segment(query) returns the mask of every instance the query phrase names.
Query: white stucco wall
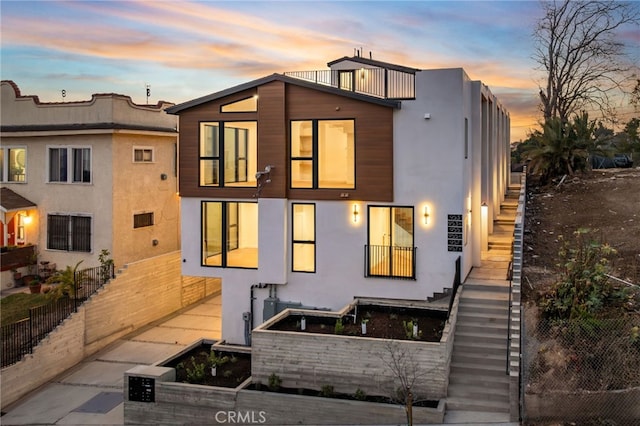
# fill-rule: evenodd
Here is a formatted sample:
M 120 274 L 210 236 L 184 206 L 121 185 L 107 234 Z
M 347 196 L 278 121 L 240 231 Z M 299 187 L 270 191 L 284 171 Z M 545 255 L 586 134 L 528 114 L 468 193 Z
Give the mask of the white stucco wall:
M 222 277 L 223 338 L 232 343 L 245 343 L 242 313 L 251 311 L 253 302 L 254 325 L 261 323 L 263 300 L 270 295 L 285 301 L 299 302 L 310 307 L 338 309 L 358 296 L 416 299 L 423 300 L 453 283 L 456 258 L 462 256 L 462 277 L 480 263 L 480 206 L 484 200 L 499 208 L 500 198 L 494 202 L 486 198 L 482 177 L 490 168 L 501 167 L 498 156 L 509 153 L 497 146 L 495 131 L 484 136 L 492 141 L 491 157 L 483 162 L 483 130 L 487 133 L 488 125 L 482 126 L 483 115 L 481 93 L 492 99 L 494 121 L 499 114 L 495 109 L 496 102 L 486 87 L 478 82 L 472 82 L 462 69 L 443 69 L 416 72 L 416 100 L 402 100 L 402 107 L 394 112 L 394 201 L 389 203 L 373 203 L 362 200 L 316 202 L 316 273 L 291 272 L 291 204 L 297 200 L 259 199 L 259 268 L 255 270 L 207 267 L 201 267 L 201 238 L 200 199 L 181 198 L 184 275 Z M 416 280 L 404 280 L 364 277 L 365 254 L 368 228 L 367 205 L 405 206 L 414 208 L 414 244 L 416 248 Z M 462 252 L 448 252 L 448 214 L 463 215 L 467 236 Z M 501 172 L 490 172 L 484 182 L 492 195 L 505 190 L 504 183 L 494 181 L 501 178 Z M 260 284 L 276 284 L 270 288 L 254 288 L 254 301 L 250 299 L 251 287 Z M 353 223 L 353 203 L 359 204 L 359 222 Z M 468 151 L 465 159 L 465 117 L 468 125 Z M 426 206 L 429 213 L 428 224 L 424 223 L 423 214 Z M 508 118 L 503 117 L 503 125 L 508 125 Z

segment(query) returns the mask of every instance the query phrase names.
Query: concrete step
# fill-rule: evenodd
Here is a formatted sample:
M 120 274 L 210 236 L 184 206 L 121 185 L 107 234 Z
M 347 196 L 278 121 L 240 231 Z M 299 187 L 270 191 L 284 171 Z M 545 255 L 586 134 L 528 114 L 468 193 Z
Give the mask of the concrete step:
M 503 303 L 500 305 L 494 305 L 478 303 L 472 303 L 472 301 L 468 299 L 464 299 L 464 304 L 461 299 L 458 310 L 458 315 L 465 314 L 474 314 L 497 315 L 506 315 L 508 311 L 508 303 Z
M 465 284 L 463 287 L 463 292 L 461 298 L 468 299 L 472 299 L 477 300 L 473 303 L 481 303 L 499 305 L 503 305 L 498 302 L 505 301 L 508 307 L 509 294 L 509 287 L 504 286 L 493 286 L 490 284 Z
M 477 332 L 466 330 L 459 330 L 457 325 L 454 340 L 454 341 L 463 344 L 468 344 L 483 343 L 499 345 L 503 346 L 506 351 L 508 336 L 506 332 L 507 331 L 498 333 L 493 331 Z
M 489 387 L 492 389 L 498 389 L 504 391 L 509 391 L 510 387 L 509 376 L 505 374 L 506 370 L 501 372 L 495 372 L 488 374 L 482 374 L 470 375 L 462 373 L 450 372 L 449 387 L 453 385 L 476 386 L 484 386 Z
M 507 359 L 506 348 L 505 346 L 503 354 L 499 355 L 474 354 L 454 352 L 452 356 L 452 363 L 465 364 L 473 365 L 479 367 L 501 367 L 506 372 Z
M 465 424 L 469 426 L 477 426 L 481 425 L 486 426 L 494 425 L 507 426 L 519 426 L 520 422 L 510 422 L 510 413 L 502 413 L 478 411 L 446 410 L 444 418 L 445 424 L 456 424 L 460 425 Z
M 506 341 L 504 344 L 490 343 L 484 342 L 478 343 L 466 342 L 462 342 L 454 341 L 454 354 L 457 353 L 465 354 L 467 353 L 483 355 L 501 355 L 506 358 L 508 351 L 507 352 Z
M 474 363 L 470 363 L 454 362 L 452 360 L 450 371 L 451 374 L 466 374 L 472 376 L 477 376 L 506 375 L 506 362 L 502 365 L 479 365 Z
M 483 325 L 484 324 L 495 324 L 507 326 L 508 324 L 508 312 L 506 311 L 499 313 L 471 312 L 465 311 L 461 312 L 459 309 L 458 314 L 457 324 L 468 324 L 466 323 Z
M 486 401 L 492 401 L 509 402 L 509 389 L 491 387 L 490 385 L 484 386 L 477 385 L 477 386 L 457 384 L 448 386 L 448 397 L 469 398 Z
M 458 322 L 456 325 L 456 332 L 467 333 L 477 333 L 488 334 L 493 335 L 497 337 L 504 336 L 504 338 L 508 338 L 508 328 L 506 322 L 502 324 L 482 324 L 464 323 Z
M 477 400 L 472 398 L 456 397 L 448 397 L 446 403 L 446 410 L 457 410 L 478 411 L 504 413 L 509 413 L 510 406 L 508 400 L 507 402 L 501 401 L 489 401 Z

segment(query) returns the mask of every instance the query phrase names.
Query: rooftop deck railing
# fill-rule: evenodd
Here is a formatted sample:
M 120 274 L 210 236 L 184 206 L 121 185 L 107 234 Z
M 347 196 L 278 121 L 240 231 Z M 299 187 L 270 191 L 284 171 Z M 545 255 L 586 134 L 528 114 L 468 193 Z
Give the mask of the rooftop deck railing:
M 362 68 L 351 70 L 325 70 L 284 72 L 286 76 L 310 82 L 356 93 L 384 99 L 415 99 L 415 74 L 407 72 L 377 68 Z

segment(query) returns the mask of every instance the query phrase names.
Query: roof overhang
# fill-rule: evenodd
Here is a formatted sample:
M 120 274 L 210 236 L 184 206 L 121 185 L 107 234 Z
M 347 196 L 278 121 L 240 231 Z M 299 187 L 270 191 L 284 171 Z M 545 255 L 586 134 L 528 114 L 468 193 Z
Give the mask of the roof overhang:
M 16 193 L 10 189 L 3 186 L 0 190 L 0 211 L 3 213 L 32 209 L 37 207 L 37 205 L 29 200 Z
M 307 88 L 363 101 L 397 109 L 401 108 L 401 102 L 397 100 L 388 100 L 343 90 L 329 86 L 309 82 L 280 74 L 272 74 L 272 75 L 255 80 L 239 85 L 202 97 L 170 107 L 165 110 L 168 114 L 178 114 L 182 111 L 244 91 L 275 81 L 279 81 Z

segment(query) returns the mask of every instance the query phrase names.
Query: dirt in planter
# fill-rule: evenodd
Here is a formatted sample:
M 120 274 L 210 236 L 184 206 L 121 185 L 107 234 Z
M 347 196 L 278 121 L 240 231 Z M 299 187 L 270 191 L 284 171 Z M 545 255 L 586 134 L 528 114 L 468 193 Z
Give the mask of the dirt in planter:
M 216 376 L 211 376 L 211 365 L 209 357 L 211 350 L 211 345 L 202 345 L 163 365 L 166 367 L 171 367 L 176 369 L 176 381 L 185 383 L 234 388 L 238 386 L 251 376 L 251 353 L 232 352 L 217 350 L 216 353 L 219 357 L 225 356 L 229 358 L 225 363 L 217 367 Z M 202 370 L 202 374 L 198 373 Z
M 283 387 L 271 388 L 259 383 L 252 383 L 246 388 L 252 390 L 287 394 L 329 398 L 349 400 L 355 400 L 367 402 L 390 404 L 400 404 L 399 402 L 387 396 L 371 395 L 367 395 L 363 393 L 354 394 L 350 394 L 333 392 L 333 389 L 326 388 L 320 391 L 303 388 L 291 388 Z M 417 407 L 438 408 L 439 400 L 421 400 L 414 402 L 413 406 Z
M 354 324 L 354 312 L 341 317 L 342 329 L 336 325 L 337 319 L 333 317 L 305 316 L 306 328 L 303 332 L 325 334 L 339 334 L 351 336 L 392 339 L 436 342 L 440 341 L 446 320 L 446 311 L 429 310 L 412 308 L 406 308 L 372 305 L 358 306 Z M 288 331 L 301 331 L 302 316 L 295 314 L 287 317 L 270 327 L 271 330 Z M 412 325 L 417 322 L 419 335 L 413 338 Z M 366 320 L 366 334 L 362 333 L 362 320 Z

